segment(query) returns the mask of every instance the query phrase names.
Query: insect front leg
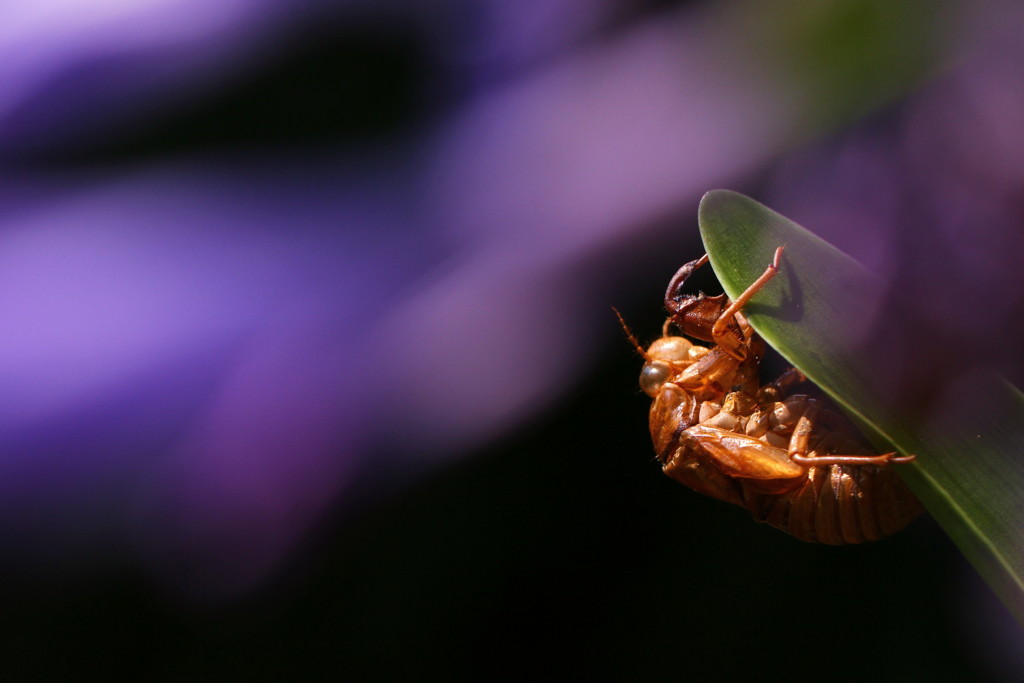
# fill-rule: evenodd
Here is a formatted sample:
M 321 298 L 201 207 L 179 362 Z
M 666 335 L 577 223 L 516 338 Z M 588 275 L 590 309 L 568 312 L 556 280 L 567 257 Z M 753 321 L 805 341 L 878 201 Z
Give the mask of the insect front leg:
M 806 466 L 818 466 L 835 464 L 846 465 L 873 465 L 877 466 L 912 462 L 917 456 L 898 456 L 895 451 L 875 456 L 859 455 L 846 455 L 836 454 L 820 455 L 808 454 L 810 436 L 820 412 L 820 408 L 815 400 L 808 399 L 806 408 L 794 427 L 789 446 L 789 457 L 795 463 Z
M 708 263 L 708 256 L 704 255 L 699 259 L 690 262 L 681 267 L 671 280 L 665 294 L 664 304 L 670 315 L 663 328 L 663 336 L 669 336 L 669 325 L 673 324 L 685 335 L 708 342 L 723 343 L 712 336 L 712 328 L 731 304 L 724 293 L 711 297 L 702 293 L 690 294 L 684 292 L 684 285 L 694 271 Z M 734 318 L 727 322 L 720 337 L 728 337 L 725 343 L 738 350 L 744 344 L 744 333 Z

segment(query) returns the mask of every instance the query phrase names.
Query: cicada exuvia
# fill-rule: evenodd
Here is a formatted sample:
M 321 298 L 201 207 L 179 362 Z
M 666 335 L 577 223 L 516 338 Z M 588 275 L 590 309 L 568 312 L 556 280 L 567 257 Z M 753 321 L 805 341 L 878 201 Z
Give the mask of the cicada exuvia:
M 669 314 L 661 337 L 645 350 L 629 335 L 646 361 L 639 377 L 642 390 L 654 399 L 650 411 L 650 429 L 657 458 L 667 475 L 701 493 L 749 509 L 756 518 L 806 541 L 837 545 L 877 540 L 900 530 L 922 512 L 922 506 L 890 466 L 915 459 L 892 452 L 880 454 L 871 450 L 855 427 L 822 397 L 792 391 L 807 380 L 801 372 L 792 368 L 770 383 L 760 384 L 759 369 L 767 347 L 741 313 L 749 299 L 778 273 L 783 249 L 779 247 L 766 271 L 733 302 L 724 295 L 684 294 L 683 285 L 695 270 L 709 261 L 706 255 L 683 266 L 671 280 L 664 299 Z M 691 342 L 687 337 L 711 344 L 707 346 Z

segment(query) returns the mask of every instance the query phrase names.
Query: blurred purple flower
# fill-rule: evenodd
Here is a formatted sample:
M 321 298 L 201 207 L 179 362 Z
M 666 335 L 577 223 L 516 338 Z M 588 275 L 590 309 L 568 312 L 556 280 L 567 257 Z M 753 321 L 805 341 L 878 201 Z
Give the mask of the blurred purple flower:
M 459 252 L 385 318 L 372 336 L 375 348 L 385 350 L 377 365 L 394 379 L 383 385 L 401 388 L 404 418 L 396 423 L 386 412 L 382 438 L 409 457 L 419 451 L 462 450 L 497 434 L 551 404 L 580 376 L 597 347 L 590 340 L 599 321 L 610 321 L 606 301 L 595 297 L 603 281 L 638 265 L 629 255 L 630 245 L 640 253 L 645 238 L 657 242 L 657 220 L 677 210 L 682 196 L 691 210 L 705 189 L 752 168 L 778 150 L 784 127 L 756 103 L 755 88 L 741 94 L 719 87 L 713 64 L 680 46 L 679 33 L 686 24 L 642 25 L 614 41 L 577 53 L 530 78 L 485 93 L 447 126 L 429 159 L 425 195 L 431 224 L 438 224 Z M 399 354 L 394 340 L 406 341 Z M 414 329 L 415 344 L 406 336 Z
M 272 0 L 227 0 L 216 2 L 197 0 L 89 1 L 77 0 L 44 0 L 28 3 L 3 3 L 0 10 L 0 145 L 6 156 L 79 143 L 82 135 L 104 138 L 123 133 L 126 126 L 144 126 L 147 116 L 159 115 L 163 107 L 186 100 L 218 83 L 256 57 L 266 46 L 275 21 L 298 14 L 305 2 L 296 3 L 290 12 Z
M 283 163 L 278 172 L 196 162 L 133 171 L 130 175 L 25 177 L 3 188 L 0 311 L 9 322 L 0 349 L 0 373 L 5 378 L 0 425 L 7 447 L 0 471 L 7 488 L 3 531 L 24 557 L 80 558 L 133 544 L 174 585 L 202 594 L 233 594 L 253 588 L 270 575 L 325 507 L 340 497 L 373 443 L 397 473 L 493 439 L 559 398 L 585 369 L 596 348 L 587 331 L 608 310 L 588 296 L 609 271 L 630 269 L 622 249 L 685 198 L 767 159 L 780 145 L 781 118 L 767 116 L 754 89 L 724 88 L 698 48 L 680 48 L 678 32 L 697 30 L 681 19 L 646 25 L 535 70 L 536 74 L 491 88 L 396 162 L 299 159 Z M 81 134 L 91 116 L 113 121 L 168 101 L 151 95 L 158 85 L 181 97 L 245 51 L 264 3 L 240 2 L 213 8 L 168 2 L 103 8 L 50 25 L 28 12 L 0 44 L 19 52 L 27 40 L 37 47 L 19 69 L 7 60 L 10 77 L 0 100 L 0 145 L 59 145 L 62 135 Z M 559 42 L 557 22 L 523 28 L 505 56 L 549 54 Z M 119 87 L 128 100 L 110 108 Z M 582 30 L 570 20 L 565 40 Z M 46 99 L 64 105 L 40 109 Z
M 615 4 L 562 1 L 534 15 L 496 1 L 444 4 L 447 12 L 477 11 L 493 42 L 441 23 L 416 3 L 389 2 L 390 10 L 421 24 L 451 68 L 469 63 L 472 96 L 416 138 L 360 156 L 235 157 L 150 166 L 101 177 L 54 174 L 17 178 L 0 187 L 0 313 L 8 323 L 0 347 L 3 511 L 0 534 L 28 563 L 57 564 L 114 551 L 138 555 L 177 589 L 217 597 L 253 590 L 277 569 L 327 506 L 346 498 L 362 469 L 375 469 L 395 478 L 496 438 L 561 398 L 586 370 L 612 324 L 602 288 L 626 279 L 669 234 L 665 218 L 691 212 L 703 191 L 756 172 L 798 137 L 804 101 L 742 60 L 741 40 L 701 14 L 674 13 L 600 34 Z M 167 0 L 125 4 L 43 3 L 35 12 L 0 9 L 0 53 L 19 56 L 0 62 L 0 149 L 24 153 L 77 142 L 78 135 L 112 135 L 217 83 L 316 12 L 378 16 L 368 3 L 280 3 L 246 0 L 217 4 Z M 860 150 L 850 163 L 886 159 Z M 43 7 L 60 14 L 61 21 L 45 21 Z
M 397 272 L 409 272 L 409 257 L 391 255 L 375 232 L 392 233 L 402 210 L 382 181 L 367 192 L 367 177 L 348 181 L 339 172 L 311 174 L 310 170 L 234 173 L 229 179 L 195 166 L 98 181 L 68 182 L 43 200 L 38 183 L 6 188 L 13 198 L 27 191 L 35 201 L 6 211 L 0 243 L 0 314 L 8 322 L 0 347 L 4 391 L 0 401 L 0 428 L 6 448 L 0 463 L 6 536 L 34 532 L 24 553 L 55 553 L 62 539 L 75 547 L 85 537 L 101 544 L 129 531 L 152 549 L 197 554 L 201 581 L 225 581 L 217 589 L 242 589 L 267 575 L 286 549 L 343 486 L 356 460 L 352 452 L 353 431 L 364 416 L 357 394 L 364 385 L 355 332 L 391 290 Z

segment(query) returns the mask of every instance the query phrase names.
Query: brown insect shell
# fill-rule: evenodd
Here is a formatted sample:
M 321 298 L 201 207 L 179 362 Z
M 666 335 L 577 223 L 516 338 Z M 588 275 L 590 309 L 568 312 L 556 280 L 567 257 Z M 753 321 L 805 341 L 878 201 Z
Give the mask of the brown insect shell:
M 654 398 L 649 415 L 649 426 L 657 458 L 664 465 L 680 446 L 688 447 L 689 441 L 683 438 L 683 432 L 700 422 L 743 434 L 750 418 L 764 423 L 764 432 L 780 423 L 794 421 L 800 414 L 790 417 L 790 410 L 778 410 L 786 414 L 776 416 L 774 410 L 760 412 L 757 399 L 759 384 L 757 369 L 764 349 L 759 337 L 744 330 L 749 335 L 745 340 L 745 359 L 738 360 L 717 346 L 709 348 L 695 344 L 682 337 L 665 336 L 653 342 L 646 352 L 648 360 L 641 372 L 641 388 Z M 735 480 L 705 458 L 684 458 L 686 464 L 672 473 L 673 478 L 700 493 L 741 506 L 746 506 Z M 749 482 L 763 494 L 779 493 L 792 488 L 804 476 L 802 472 L 794 478 Z
M 921 506 L 888 467 L 831 465 L 804 469 L 794 466 L 793 476 L 777 476 L 785 470 L 781 469 L 771 477 L 736 478 L 727 474 L 728 445 L 729 433 L 762 432 L 755 436 L 778 448 L 780 459 L 785 457 L 787 443 L 797 420 L 808 409 L 808 395 L 792 394 L 783 400 L 758 403 L 750 394 L 740 391 L 728 393 L 719 407 L 708 400 L 702 404 L 674 383 L 665 382 L 651 407 L 651 429 L 660 461 L 673 479 L 700 493 L 750 510 L 755 518 L 786 531 L 801 540 L 836 545 L 876 540 L 902 529 L 921 512 Z M 835 412 L 825 409 L 810 442 L 810 452 L 870 455 L 847 420 Z M 713 405 L 718 409 L 711 419 L 699 420 L 702 408 Z M 717 443 L 726 450 L 709 459 L 703 451 Z M 726 431 L 705 435 L 701 430 L 717 427 Z M 710 441 L 700 442 L 702 436 L 711 436 Z
M 650 410 L 649 421 L 652 438 L 659 460 L 663 462 L 678 444 L 681 432 L 691 426 L 720 414 L 729 391 L 737 387 L 742 389 L 732 401 L 724 406 L 729 414 L 750 414 L 756 407 L 755 399 L 758 385 L 756 373 L 758 358 L 752 354 L 745 361 L 739 361 L 716 347 L 710 349 L 693 343 L 682 337 L 665 336 L 653 342 L 646 352 L 648 360 L 641 371 L 640 382 L 641 388 L 654 399 Z M 735 405 L 735 400 L 743 400 L 743 406 Z
M 784 396 L 785 387 L 758 384 L 758 368 L 767 346 L 739 312 L 715 331 L 731 302 L 724 296 L 687 295 L 681 289 L 694 270 L 707 262 L 707 256 L 684 265 L 671 280 L 664 299 L 670 323 L 687 336 L 714 344 L 711 348 L 700 347 L 681 337 L 666 336 L 654 342 L 645 355 L 647 361 L 641 374 L 641 387 L 652 398 L 650 429 L 657 456 L 667 475 L 698 492 L 749 509 L 755 517 L 806 541 L 834 544 L 857 543 L 884 537 L 902 528 L 922 511 L 919 503 L 888 467 L 836 464 L 803 468 L 790 459 L 787 448 L 799 418 L 810 408 L 807 395 Z M 827 410 L 820 412 L 810 435 L 809 454 L 868 454 L 845 419 Z M 764 443 L 764 447 L 751 445 L 752 439 Z

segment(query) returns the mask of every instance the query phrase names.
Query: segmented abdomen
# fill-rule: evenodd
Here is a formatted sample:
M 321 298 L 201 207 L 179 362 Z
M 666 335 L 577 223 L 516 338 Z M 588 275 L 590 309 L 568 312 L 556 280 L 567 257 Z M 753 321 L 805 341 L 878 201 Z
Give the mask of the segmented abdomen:
M 877 540 L 901 530 L 923 511 L 922 506 L 890 469 L 868 466 L 830 465 L 808 469 L 806 478 L 795 488 L 782 494 L 766 494 L 756 491 L 753 485 L 741 480 L 745 503 L 757 520 L 763 521 L 805 541 L 836 545 L 851 544 Z

